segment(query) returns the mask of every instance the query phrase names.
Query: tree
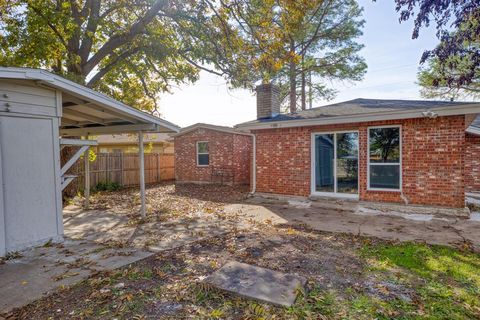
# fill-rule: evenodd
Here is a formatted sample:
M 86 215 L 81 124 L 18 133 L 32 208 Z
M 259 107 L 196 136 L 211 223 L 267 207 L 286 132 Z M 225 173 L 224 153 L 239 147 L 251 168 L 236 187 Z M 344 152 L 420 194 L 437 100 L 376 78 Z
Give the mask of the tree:
M 291 40 L 290 55 L 299 58 L 290 60 L 289 69 L 279 73 L 278 79 L 280 83 L 289 83 L 290 111 L 295 112 L 297 108 L 297 96 L 301 97 L 301 109 L 305 111 L 307 94 L 306 89 L 308 83 L 310 87 L 310 99 L 332 99 L 337 92 L 325 84 L 325 80 L 341 80 L 358 81 L 362 79 L 367 67 L 365 61 L 357 53 L 364 47 L 354 40 L 360 36 L 364 22 L 361 18 L 362 10 L 354 0 L 322 0 L 320 1 L 310 1 L 309 10 L 302 10 L 303 14 L 301 21 L 288 33 Z
M 354 0 L 266 0 L 223 0 L 222 8 L 214 19 L 219 29 L 230 30 L 224 34 L 235 34 L 234 41 L 225 41 L 225 48 L 236 48 L 241 45 L 241 50 L 235 55 L 242 85 L 250 86 L 259 81 L 266 82 L 275 81 L 281 86 L 284 101 L 288 101 L 291 113 L 297 110 L 297 92 L 302 92 L 302 107 L 305 108 L 306 86 L 306 74 L 313 75 L 314 82 L 312 86 L 314 98 L 331 98 L 335 92 L 324 84 L 324 80 L 361 80 L 367 66 L 363 59 L 358 56 L 358 51 L 363 47 L 353 40 L 360 35 L 363 22 L 360 9 Z
M 108 94 L 126 103 L 147 111 L 157 111 L 158 93 L 169 90 L 172 84 L 196 81 L 202 63 L 209 63 L 216 68 L 216 62 L 221 60 L 218 55 L 212 54 L 202 57 L 203 49 L 208 49 L 203 42 L 190 41 L 189 34 L 196 28 L 203 28 L 203 34 L 208 33 L 211 14 L 210 1 L 140 0 L 0 0 L 0 65 L 11 66 L 41 67 Z M 229 76 L 229 70 L 226 65 L 218 63 L 219 75 Z
M 476 14 L 472 14 L 468 20 L 459 26 L 458 30 L 450 33 L 442 39 L 441 43 L 433 50 L 429 52 L 425 59 L 428 65 L 420 70 L 418 77 L 419 83 L 422 87 L 422 95 L 428 98 L 446 98 L 454 100 L 460 97 L 465 97 L 480 98 L 480 9 Z
M 432 20 L 436 23 L 437 36 L 440 40 L 439 45 L 432 50 L 428 50 L 423 53 L 420 63 L 427 65 L 418 72 L 419 84 L 423 87 L 422 95 L 429 98 L 447 98 L 454 99 L 461 96 L 479 97 L 480 69 L 480 1 L 450 0 L 435 1 L 427 0 L 395 0 L 397 5 L 396 9 L 400 14 L 400 21 L 406 21 L 415 16 L 414 27 L 412 38 L 418 38 L 421 27 L 428 27 Z

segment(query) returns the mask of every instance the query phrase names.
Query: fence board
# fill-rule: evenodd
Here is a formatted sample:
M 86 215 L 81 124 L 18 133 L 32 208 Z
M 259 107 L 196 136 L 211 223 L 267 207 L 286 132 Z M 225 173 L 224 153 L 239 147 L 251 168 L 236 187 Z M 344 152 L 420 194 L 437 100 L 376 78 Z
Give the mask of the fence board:
M 139 158 L 137 153 L 98 153 L 94 162 L 90 162 L 90 187 L 95 187 L 98 183 L 105 182 L 115 182 L 122 186 L 130 186 L 139 185 Z M 157 183 L 161 181 L 174 180 L 174 155 L 168 154 L 149 153 L 144 156 L 145 162 L 145 184 Z M 77 181 L 77 191 L 83 190 L 84 184 L 84 170 L 83 161 L 78 161 L 71 170 L 78 176 Z

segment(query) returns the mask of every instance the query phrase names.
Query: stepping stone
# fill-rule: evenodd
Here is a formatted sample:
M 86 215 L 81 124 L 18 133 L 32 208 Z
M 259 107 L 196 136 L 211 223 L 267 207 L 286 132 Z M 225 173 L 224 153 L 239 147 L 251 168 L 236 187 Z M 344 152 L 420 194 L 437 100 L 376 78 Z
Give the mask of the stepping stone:
M 306 282 L 305 278 L 293 275 L 286 274 L 263 268 L 257 267 L 252 265 L 231 261 L 205 279 L 205 282 L 219 289 L 248 298 L 255 299 L 264 302 L 271 303 L 275 305 L 288 307 L 293 305 L 296 299 L 299 289 L 303 289 Z

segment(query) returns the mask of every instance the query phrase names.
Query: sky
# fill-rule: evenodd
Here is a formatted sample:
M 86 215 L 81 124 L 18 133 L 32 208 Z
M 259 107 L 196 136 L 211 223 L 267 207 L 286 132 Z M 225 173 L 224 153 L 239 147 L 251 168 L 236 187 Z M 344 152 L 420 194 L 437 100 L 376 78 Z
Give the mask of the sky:
M 312 107 L 359 98 L 396 99 L 421 99 L 419 86 L 415 82 L 422 53 L 427 49 L 432 49 L 438 43 L 434 28 L 422 29 L 419 38 L 411 39 L 413 28 L 413 21 L 408 21 L 400 24 L 398 20 L 399 15 L 395 10 L 393 0 L 378 0 L 374 3 L 370 0 L 357 0 L 364 9 L 364 17 L 366 21 L 363 31 L 363 35 L 357 40 L 366 46 L 360 53 L 366 60 L 368 69 L 363 81 L 353 83 L 335 84 L 338 93 L 335 99 L 330 101 L 317 101 Z M 162 95 L 159 102 L 161 117 L 182 127 L 200 122 L 218 125 L 232 126 L 236 124 L 254 119 L 256 115 L 256 103 L 254 93 L 249 90 L 238 89 L 229 90 L 224 79 L 206 72 L 202 71 L 199 80 L 193 84 L 187 84 L 172 88 L 172 93 L 166 93 Z

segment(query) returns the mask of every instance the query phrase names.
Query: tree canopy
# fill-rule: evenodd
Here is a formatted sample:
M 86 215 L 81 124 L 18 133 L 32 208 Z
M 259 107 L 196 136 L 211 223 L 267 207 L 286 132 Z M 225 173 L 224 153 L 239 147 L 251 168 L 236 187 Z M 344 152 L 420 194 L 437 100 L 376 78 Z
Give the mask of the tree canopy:
M 424 51 L 420 63 L 426 65 L 418 72 L 419 84 L 423 87 L 422 95 L 429 98 L 447 98 L 454 99 L 467 96 L 476 98 L 480 97 L 480 2 L 468 0 L 444 0 L 440 1 L 424 0 L 396 0 L 397 9 L 400 13 L 400 21 L 405 21 L 415 16 L 412 38 L 418 38 L 421 28 L 429 26 L 432 21 L 436 24 L 437 33 L 440 43 L 435 49 Z
M 236 36 L 242 48 L 238 51 L 238 60 L 246 63 L 242 68 L 246 83 L 275 81 L 281 87 L 284 100 L 289 96 L 288 102 L 291 113 L 297 110 L 297 96 L 301 95 L 302 109 L 305 108 L 307 77 L 309 81 L 312 99 L 324 98 L 329 99 L 335 95 L 335 91 L 326 84 L 327 80 L 361 80 L 366 69 L 365 61 L 357 54 L 363 46 L 356 42 L 356 38 L 360 36 L 364 22 L 361 16 L 362 10 L 354 0 L 266 0 L 223 0 L 222 8 L 217 17 L 218 25 L 222 28 L 238 31 Z
M 327 98 L 335 93 L 324 84 L 325 79 L 360 80 L 367 66 L 357 52 L 363 47 L 354 41 L 362 28 L 361 10 L 354 0 L 117 0 L 0 0 L 0 65 L 44 68 L 107 94 L 140 109 L 152 112 L 156 110 L 159 94 L 170 89 L 172 85 L 197 81 L 200 69 L 225 77 L 231 87 L 253 88 L 257 82 L 276 81 L 290 91 L 294 106 L 300 83 L 305 100 L 305 73 L 312 75 L 315 83 L 311 85 L 314 97 Z
M 193 25 L 197 26 L 207 19 L 209 12 L 205 8 L 205 3 L 195 1 L 137 0 L 0 0 L 0 65 L 34 67 L 44 68 L 110 95 L 126 103 L 147 111 L 155 111 L 159 93 L 170 89 L 171 85 L 198 80 L 198 70 L 197 63 L 200 46 L 188 41 L 188 34 Z

